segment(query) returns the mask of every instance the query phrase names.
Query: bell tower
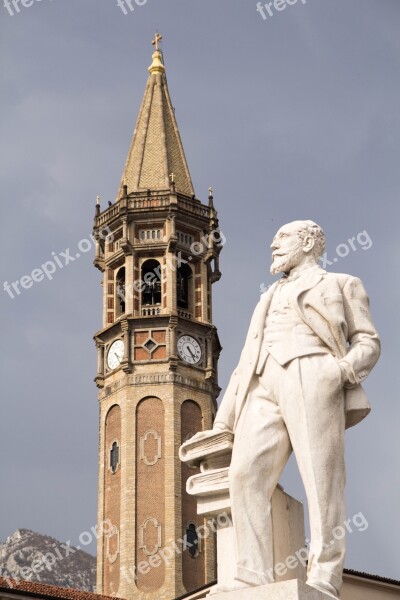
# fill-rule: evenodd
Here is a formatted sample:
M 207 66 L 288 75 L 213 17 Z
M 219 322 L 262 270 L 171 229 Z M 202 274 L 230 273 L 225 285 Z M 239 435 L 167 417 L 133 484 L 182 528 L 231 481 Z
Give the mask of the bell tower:
M 98 516 L 99 530 L 105 532 L 98 537 L 97 592 L 132 599 L 169 600 L 200 587 L 215 578 L 214 534 L 197 515 L 195 498 L 186 494 L 186 479 L 196 471 L 179 462 L 178 450 L 183 441 L 198 431 L 212 427 L 218 392 L 217 365 L 221 348 L 212 317 L 212 284 L 220 279 L 219 256 L 223 242 L 210 188 L 207 205 L 196 199 L 169 93 L 160 42 L 161 36 L 156 34 L 148 80 L 116 200 L 102 211 L 98 199 L 94 223 L 96 246 L 95 266 L 102 272 L 103 323 L 95 338 L 98 355 L 98 370 L 95 380 L 100 392 Z

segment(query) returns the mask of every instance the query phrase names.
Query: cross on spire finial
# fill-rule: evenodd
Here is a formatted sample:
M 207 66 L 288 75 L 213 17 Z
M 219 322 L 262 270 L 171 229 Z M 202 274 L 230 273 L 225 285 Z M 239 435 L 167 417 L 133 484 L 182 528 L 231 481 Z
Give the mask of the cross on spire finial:
M 162 39 L 163 37 L 164 36 L 160 35 L 158 31 L 156 31 L 154 40 L 152 40 L 152 45 L 154 45 L 156 50 L 158 51 L 159 49 L 159 43 Z
M 164 38 L 156 30 L 155 37 L 152 41 L 152 45 L 155 46 L 155 50 L 152 56 L 152 63 L 149 68 L 150 74 L 157 74 L 161 75 L 165 73 L 165 69 L 162 52 L 159 46 L 159 42 Z

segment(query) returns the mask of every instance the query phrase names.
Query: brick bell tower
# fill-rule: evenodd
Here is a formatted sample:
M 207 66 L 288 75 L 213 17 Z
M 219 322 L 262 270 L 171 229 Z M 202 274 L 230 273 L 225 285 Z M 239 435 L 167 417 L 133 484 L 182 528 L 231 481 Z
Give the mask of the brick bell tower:
M 156 34 L 148 80 L 116 201 L 102 212 L 97 201 L 94 228 L 96 247 L 95 266 L 102 272 L 103 326 L 95 335 L 98 358 L 98 371 L 95 381 L 100 391 L 98 517 L 99 529 L 104 521 L 104 535 L 98 538 L 97 592 L 131 599 L 170 600 L 215 579 L 214 535 L 210 531 L 207 538 L 196 531 L 205 523 L 196 515 L 196 501 L 185 492 L 186 479 L 196 471 L 179 462 L 178 450 L 183 441 L 198 431 L 212 427 L 218 393 L 217 364 L 221 348 L 216 329 L 212 322 L 212 284 L 220 278 L 218 259 L 222 243 L 211 189 L 207 205 L 196 198 L 169 94 L 162 53 L 159 47 L 161 36 Z

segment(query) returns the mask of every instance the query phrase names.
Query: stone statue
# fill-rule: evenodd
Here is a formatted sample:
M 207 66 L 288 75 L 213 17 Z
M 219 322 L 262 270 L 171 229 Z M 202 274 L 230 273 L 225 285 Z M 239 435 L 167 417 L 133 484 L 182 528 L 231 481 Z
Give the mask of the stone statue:
M 308 500 L 311 535 L 307 573 L 307 584 L 333 598 L 340 598 L 346 540 L 334 538 L 335 528 L 344 524 L 346 517 L 344 503 L 345 470 L 344 453 L 344 429 L 355 425 L 369 413 L 370 407 L 361 385 L 379 358 L 380 341 L 370 315 L 368 298 L 360 279 L 344 274 L 328 273 L 319 266 L 318 261 L 324 250 L 325 237 L 321 227 L 311 221 L 295 221 L 281 227 L 272 241 L 272 274 L 283 273 L 282 277 L 263 294 L 254 312 L 239 363 L 232 375 L 216 416 L 213 431 L 231 430 L 234 434 L 232 457 L 229 473 L 229 483 L 235 544 L 236 568 L 233 590 L 273 583 L 271 498 L 290 453 L 294 451 Z

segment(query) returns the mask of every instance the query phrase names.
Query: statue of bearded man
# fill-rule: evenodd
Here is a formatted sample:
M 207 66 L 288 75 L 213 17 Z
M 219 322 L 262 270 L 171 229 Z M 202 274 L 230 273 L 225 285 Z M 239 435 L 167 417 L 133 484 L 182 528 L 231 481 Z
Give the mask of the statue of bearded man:
M 283 469 L 293 451 L 296 457 L 308 500 L 311 534 L 307 584 L 333 598 L 340 598 L 345 550 L 345 539 L 334 539 L 333 531 L 346 520 L 344 501 L 345 473 L 344 448 L 345 428 L 355 425 L 369 413 L 370 408 L 361 384 L 380 357 L 380 341 L 370 315 L 368 298 L 360 279 L 346 274 L 328 273 L 319 266 L 319 259 L 324 250 L 325 240 L 322 228 L 312 221 L 295 221 L 280 227 L 272 242 L 272 274 L 282 273 L 282 277 L 263 294 L 254 312 L 239 363 L 233 373 L 219 408 L 213 430 L 229 430 L 235 433 L 229 479 L 236 552 L 236 576 L 234 590 L 273 582 L 273 549 L 271 511 L 271 498 Z

